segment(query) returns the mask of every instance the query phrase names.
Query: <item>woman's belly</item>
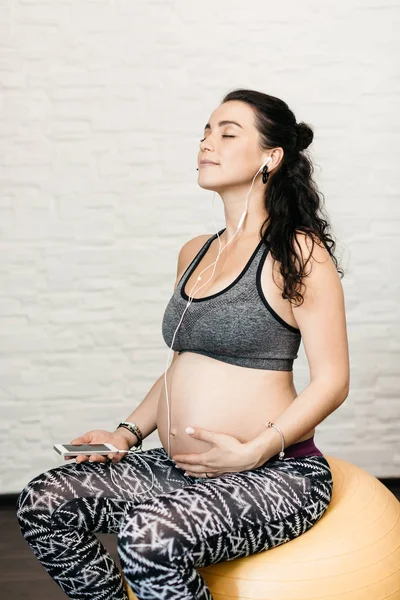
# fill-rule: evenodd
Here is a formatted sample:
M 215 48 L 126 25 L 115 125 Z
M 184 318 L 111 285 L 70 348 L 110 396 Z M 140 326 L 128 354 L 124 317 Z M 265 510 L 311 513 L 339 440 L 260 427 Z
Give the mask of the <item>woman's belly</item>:
M 189 426 L 202 428 L 231 435 L 243 442 L 249 441 L 264 431 L 266 421 L 275 421 L 286 409 L 298 394 L 293 384 L 293 372 L 273 371 L 249 368 L 228 364 L 206 356 L 189 352 L 186 352 L 178 356 L 167 372 L 167 377 L 170 423 L 170 454 L 203 452 L 211 448 L 210 443 L 192 438 L 184 429 Z M 168 413 L 164 377 L 158 405 L 157 428 L 162 446 L 168 453 Z M 315 432 L 314 428 L 297 441 L 311 437 Z

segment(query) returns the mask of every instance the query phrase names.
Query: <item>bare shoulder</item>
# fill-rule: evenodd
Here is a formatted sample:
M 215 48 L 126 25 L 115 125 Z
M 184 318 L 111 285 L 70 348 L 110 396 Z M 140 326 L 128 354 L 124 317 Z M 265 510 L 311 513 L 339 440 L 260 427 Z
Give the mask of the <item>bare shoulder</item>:
M 297 265 L 304 268 L 302 295 L 310 308 L 314 302 L 319 301 L 323 303 L 326 299 L 326 293 L 330 297 L 333 293 L 343 297 L 343 291 L 341 283 L 336 267 L 328 250 L 323 242 L 316 235 L 302 232 L 296 231 L 294 246 L 296 257 Z
M 332 258 L 331 257 L 327 249 L 321 240 L 315 234 L 307 233 L 296 229 L 294 249 L 298 257 L 300 256 L 303 263 L 310 262 L 312 267 L 313 262 L 320 263 Z
M 297 229 L 294 238 L 293 249 L 295 256 L 295 262 L 297 270 L 303 270 L 303 287 L 310 283 L 314 283 L 315 277 L 311 280 L 310 276 L 313 270 L 315 271 L 315 264 L 322 265 L 327 262 L 324 272 L 325 274 L 328 270 L 332 276 L 336 270 L 330 255 L 327 249 L 321 240 L 314 234 L 306 233 Z M 284 280 L 281 271 L 281 263 L 268 253 L 267 258 L 271 265 L 274 275 L 274 279 L 277 283 L 280 290 L 283 289 Z
M 178 255 L 177 268 L 177 275 L 175 283 L 174 288 L 175 289 L 183 274 L 193 259 L 203 246 L 206 242 L 213 234 L 201 234 L 192 238 L 183 244 L 180 250 Z

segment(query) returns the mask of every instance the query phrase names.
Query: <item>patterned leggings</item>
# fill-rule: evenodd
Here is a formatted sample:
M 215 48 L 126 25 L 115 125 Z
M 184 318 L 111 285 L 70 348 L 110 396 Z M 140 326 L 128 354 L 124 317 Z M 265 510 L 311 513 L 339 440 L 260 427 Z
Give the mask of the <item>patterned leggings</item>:
M 118 554 L 124 575 L 139 600 L 212 600 L 212 594 L 196 568 L 258 553 L 296 538 L 309 529 L 321 518 L 331 500 L 333 485 L 331 470 L 325 456 L 290 457 L 282 461 L 272 458 L 259 467 L 246 471 L 226 473 L 217 477 L 206 479 L 185 475 L 183 470 L 174 464 L 162 446 L 125 456 L 119 463 L 68 463 L 51 469 L 33 478 L 20 493 L 17 503 L 17 517 L 23 536 L 40 562 L 69 598 L 77 600 L 127 600 L 120 573 L 113 559 L 94 533 L 118 533 Z M 152 482 L 154 476 L 154 488 L 149 492 Z

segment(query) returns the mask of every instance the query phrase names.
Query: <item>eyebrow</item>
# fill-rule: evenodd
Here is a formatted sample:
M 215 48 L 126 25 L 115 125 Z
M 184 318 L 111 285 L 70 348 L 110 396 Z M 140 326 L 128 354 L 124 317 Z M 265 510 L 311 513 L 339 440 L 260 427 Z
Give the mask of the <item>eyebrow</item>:
M 227 120 L 223 120 L 219 122 L 218 125 L 221 126 L 229 124 L 233 124 L 243 129 L 243 128 L 240 124 L 235 121 Z M 204 130 L 208 129 L 211 129 L 211 127 L 209 123 L 207 123 L 204 129 Z

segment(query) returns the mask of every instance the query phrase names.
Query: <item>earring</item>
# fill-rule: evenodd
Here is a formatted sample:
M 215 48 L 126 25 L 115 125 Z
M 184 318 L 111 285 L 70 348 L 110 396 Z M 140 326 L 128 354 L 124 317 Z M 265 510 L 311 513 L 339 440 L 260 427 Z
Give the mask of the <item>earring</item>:
M 262 170 L 262 180 L 264 184 L 266 184 L 269 176 L 269 172 L 268 171 L 267 166 L 266 164 Z

